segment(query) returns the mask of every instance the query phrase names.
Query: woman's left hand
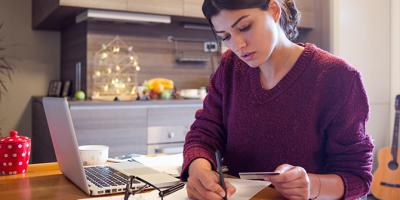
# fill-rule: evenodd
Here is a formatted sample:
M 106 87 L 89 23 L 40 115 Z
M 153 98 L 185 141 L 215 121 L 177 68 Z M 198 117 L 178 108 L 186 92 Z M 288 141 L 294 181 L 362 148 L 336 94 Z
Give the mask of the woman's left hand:
M 284 196 L 289 199 L 302 200 L 306 200 L 310 198 L 310 179 L 307 173 L 304 168 L 287 164 L 283 164 L 276 168 L 275 172 L 280 172 L 280 175 L 268 176 L 264 179 L 269 181 L 273 184 L 277 191 L 281 193 Z

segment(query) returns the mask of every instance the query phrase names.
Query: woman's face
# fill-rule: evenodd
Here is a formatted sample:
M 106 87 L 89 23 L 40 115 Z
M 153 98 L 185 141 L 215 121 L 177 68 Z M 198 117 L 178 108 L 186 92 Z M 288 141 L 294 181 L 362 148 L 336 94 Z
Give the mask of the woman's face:
M 279 24 L 273 19 L 275 14 L 271 8 L 271 2 L 268 10 L 264 10 L 257 8 L 234 10 L 222 10 L 216 15 L 211 18 L 214 29 L 217 35 L 224 43 L 230 49 L 242 60 L 252 67 L 257 67 L 266 62 L 272 53 L 277 41 Z

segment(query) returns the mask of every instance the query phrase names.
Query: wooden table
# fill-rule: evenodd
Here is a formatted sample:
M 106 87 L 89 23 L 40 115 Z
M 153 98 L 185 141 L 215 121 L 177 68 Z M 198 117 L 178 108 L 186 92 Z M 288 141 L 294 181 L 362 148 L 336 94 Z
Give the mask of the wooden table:
M 55 199 L 59 200 L 68 199 L 75 199 L 86 198 L 90 197 L 83 192 L 62 175 L 57 163 L 46 163 L 42 164 L 33 164 L 28 166 L 27 173 L 22 175 L 0 176 L 0 200 L 10 200 L 39 199 L 43 200 L 50 199 Z M 254 196 L 251 200 L 272 199 L 284 199 L 274 188 L 267 187 Z

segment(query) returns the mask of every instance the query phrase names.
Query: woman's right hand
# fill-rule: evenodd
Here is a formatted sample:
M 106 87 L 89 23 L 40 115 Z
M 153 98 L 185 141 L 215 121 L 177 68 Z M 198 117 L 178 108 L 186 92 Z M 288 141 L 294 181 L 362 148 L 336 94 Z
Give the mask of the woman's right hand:
M 191 199 L 206 200 L 220 200 L 225 196 L 225 192 L 219 183 L 219 177 L 217 173 L 211 169 L 211 164 L 206 159 L 202 158 L 198 158 L 191 163 L 189 167 L 189 175 L 187 185 L 186 185 L 188 197 Z M 236 190 L 229 182 L 225 181 L 226 188 L 228 197 L 232 195 Z

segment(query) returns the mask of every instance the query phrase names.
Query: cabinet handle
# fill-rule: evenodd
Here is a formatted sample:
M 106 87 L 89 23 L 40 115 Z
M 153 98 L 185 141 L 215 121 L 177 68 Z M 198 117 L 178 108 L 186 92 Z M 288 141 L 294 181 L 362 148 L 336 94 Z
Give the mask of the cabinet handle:
M 168 139 L 171 139 L 175 137 L 175 133 L 173 132 L 168 132 Z
M 154 149 L 154 153 L 158 154 L 163 153 L 163 149 L 161 148 L 156 148 L 158 149 Z

